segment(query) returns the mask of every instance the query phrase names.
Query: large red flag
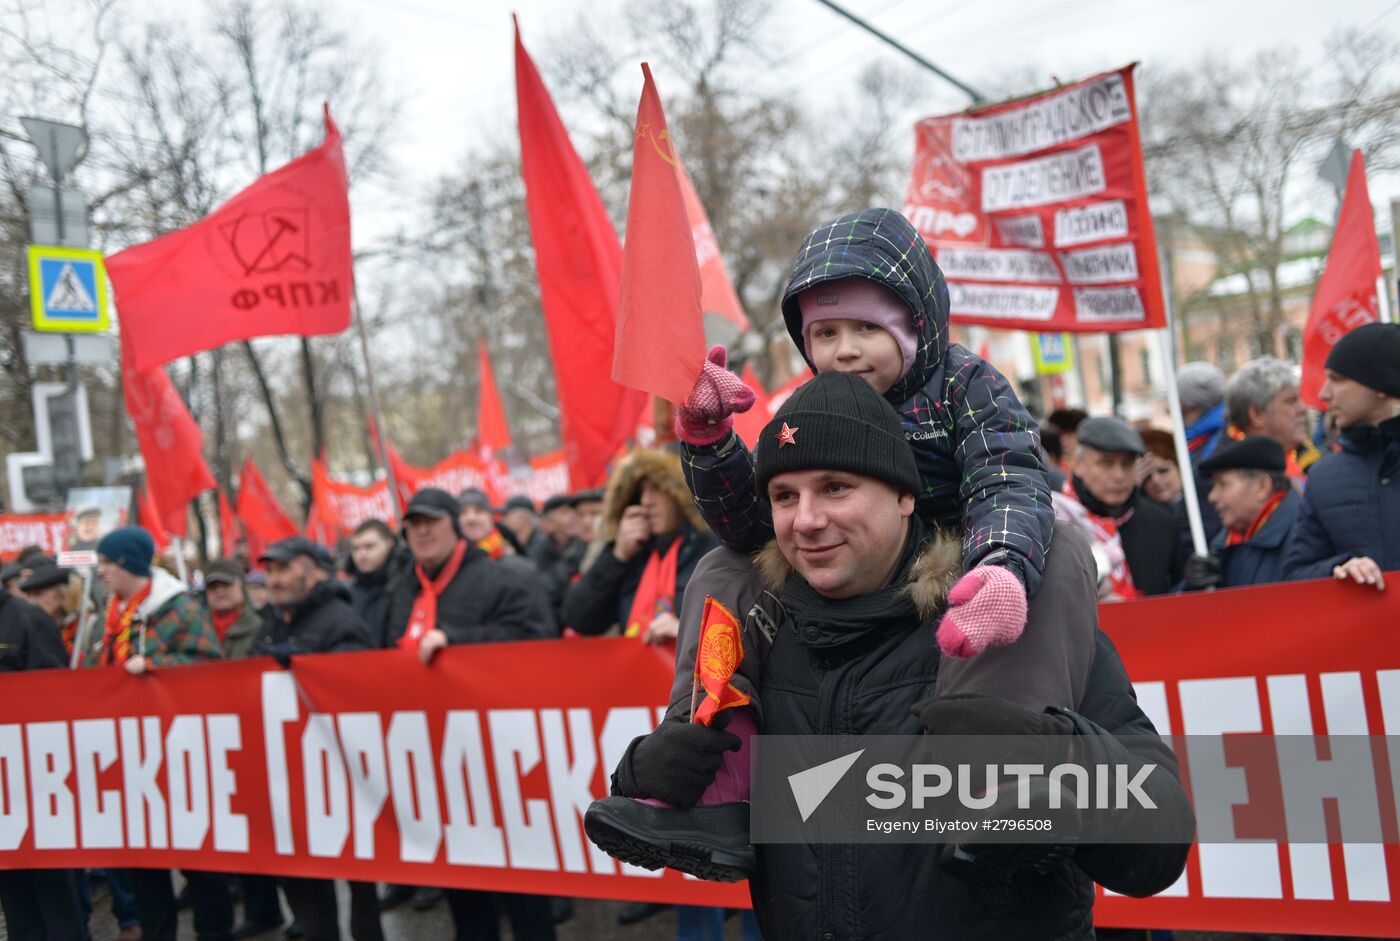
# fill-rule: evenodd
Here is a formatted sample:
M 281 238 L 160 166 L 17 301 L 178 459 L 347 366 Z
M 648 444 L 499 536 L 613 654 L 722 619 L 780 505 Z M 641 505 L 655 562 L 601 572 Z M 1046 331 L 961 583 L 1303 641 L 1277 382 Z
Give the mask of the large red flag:
M 126 334 L 121 339 L 123 389 L 126 409 L 132 420 L 144 461 L 147 484 L 165 530 L 172 535 L 184 537 L 187 531 L 187 504 L 201 492 L 215 487 L 216 483 L 202 455 L 203 435 L 161 366 L 142 371 L 132 367 Z
M 298 528 L 290 518 L 261 473 L 250 454 L 240 470 L 235 512 L 243 528 L 250 558 L 255 564 L 268 544 L 298 534 Z
M 495 381 L 491 362 L 485 343 L 481 341 L 478 345 L 479 394 L 477 428 L 478 446 L 494 454 L 504 453 L 512 445 L 507 417 Z
M 561 414 L 561 432 L 573 488 L 597 487 L 605 481 L 608 463 L 634 429 L 647 396 L 610 382 L 622 259 L 618 239 L 585 166 L 576 153 L 536 67 L 523 47 L 517 26 L 515 45 L 515 62 L 521 159 L 542 304 L 548 331 Z
M 690 223 L 701 284 L 701 308 L 706 315 L 715 314 L 730 322 L 742 333 L 750 330 L 750 323 L 731 281 L 705 209 L 683 165 L 678 162 L 680 182 L 688 219 Z
M 1304 401 L 1316 408 L 1326 408 L 1318 396 L 1324 377 L 1325 360 L 1338 339 L 1358 326 L 1378 320 L 1377 280 L 1383 274 L 1366 180 L 1363 155 L 1359 149 L 1354 151 L 1344 198 L 1325 268 L 1318 282 L 1304 334 L 1300 393 Z
M 351 238 L 346 172 L 340 135 L 326 107 L 326 139 L 319 147 L 253 183 L 198 223 L 107 258 L 106 267 L 113 285 L 123 336 L 137 368 L 146 369 L 234 340 L 272 334 L 314 335 L 339 332 L 349 325 L 352 287 Z
M 618 383 L 655 394 L 675 404 L 683 404 L 693 388 L 706 357 L 701 302 L 701 284 L 693 238 L 682 189 L 679 162 L 649 67 L 643 62 L 644 85 L 637 115 L 626 240 L 623 255 L 620 304 L 612 376 Z

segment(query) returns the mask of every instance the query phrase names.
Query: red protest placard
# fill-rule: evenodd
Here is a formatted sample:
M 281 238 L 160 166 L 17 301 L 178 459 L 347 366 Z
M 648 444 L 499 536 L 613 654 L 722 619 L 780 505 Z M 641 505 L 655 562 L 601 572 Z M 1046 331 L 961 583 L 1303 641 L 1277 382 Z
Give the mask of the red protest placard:
M 1112 332 L 1166 326 L 1155 241 L 1148 204 L 1133 88 L 1132 65 L 1041 94 L 957 114 L 925 119 L 916 125 L 916 153 L 904 211 L 929 244 L 948 282 L 952 321 L 1035 331 Z

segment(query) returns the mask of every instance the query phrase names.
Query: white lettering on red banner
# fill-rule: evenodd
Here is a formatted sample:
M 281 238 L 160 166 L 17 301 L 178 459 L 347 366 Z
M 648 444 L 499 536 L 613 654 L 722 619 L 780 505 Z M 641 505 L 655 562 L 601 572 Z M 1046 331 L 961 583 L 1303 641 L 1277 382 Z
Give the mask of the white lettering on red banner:
M 1025 107 L 1008 110 L 985 117 L 958 118 L 953 121 L 953 153 L 960 162 L 969 163 L 1013 157 L 1051 148 L 1132 120 L 1130 94 L 1120 73 L 1111 73 L 1073 86 L 1061 92 L 1040 97 Z
M 6 674 L 0 732 L 0 846 L 7 868 L 142 865 L 337 878 L 734 907 L 747 904 L 747 887 L 705 883 L 618 865 L 585 839 L 580 820 L 632 739 L 660 722 L 674 672 L 670 660 L 636 641 L 613 638 L 484 645 L 448 649 L 429 667 L 401 650 L 295 657 L 286 671 L 264 658 L 155 670 L 142 678 L 114 669 Z M 1162 734 L 1400 736 L 1400 595 L 1324 580 L 1103 605 L 1099 619 L 1123 658 L 1142 707 Z M 1154 899 L 1131 899 L 1100 893 L 1095 923 L 1202 930 L 1386 936 L 1400 920 L 1400 845 L 1260 843 L 1207 844 L 1193 849 L 1184 878 Z M 1400 751 L 1317 753 L 1311 780 L 1282 781 L 1238 759 L 1228 738 L 1209 751 L 1190 750 L 1189 774 L 1234 782 L 1230 787 L 1191 790 L 1198 819 L 1244 822 L 1255 802 L 1326 801 L 1338 775 L 1373 777 L 1378 786 L 1368 819 L 1394 819 L 1393 781 L 1400 780 Z M 1328 623 L 1330 643 L 1320 646 L 1279 623 Z M 1343 825 L 1358 809 L 1338 802 Z
M 959 114 L 925 119 L 916 125 L 916 152 L 903 211 L 933 251 L 950 287 L 953 321 L 1044 332 L 1107 332 L 1164 326 L 1165 316 L 1134 103 L 1131 66 L 1049 92 Z M 1118 285 L 1123 289 L 1082 295 L 1079 285 Z M 1050 294 L 1029 288 L 1055 284 Z
M 1134 244 L 1129 242 L 1062 253 L 1061 258 L 1067 279 L 1073 284 L 1097 284 L 1138 280 L 1139 274 Z
M 1029 215 L 1027 216 L 1007 217 L 1001 216 L 993 218 L 993 223 L 1002 241 L 1009 245 L 1017 245 L 1033 248 L 1043 248 L 1045 244 L 1044 232 L 1039 215 Z
M 1054 315 L 1060 292 L 1054 288 L 1004 287 L 949 282 L 951 313 L 998 319 L 1048 320 Z
M 1113 238 L 1122 238 L 1128 236 L 1129 228 L 1126 206 L 1122 200 L 1109 200 L 1076 208 L 1063 209 L 1056 212 L 1054 219 L 1055 247 L 1068 247 Z
M 937 253 L 937 260 L 946 277 L 995 281 L 1060 283 L 1062 278 L 1051 255 L 1042 252 L 1008 249 L 992 249 L 986 250 L 954 248 L 944 248 Z
M 1006 165 L 988 167 L 982 174 L 982 208 L 984 212 L 1026 208 L 1077 199 L 1102 192 L 1106 187 L 1102 155 L 1097 145 L 1089 145 L 1069 152 Z
M 1146 315 L 1142 299 L 1136 287 L 1117 287 L 1113 288 L 1074 288 L 1074 297 L 1077 317 L 1084 322 L 1142 321 Z
M 38 545 L 46 556 L 55 557 L 63 546 L 66 525 L 64 513 L 51 514 L 0 515 L 0 561 L 8 561 L 16 557 L 21 550 L 31 545 Z

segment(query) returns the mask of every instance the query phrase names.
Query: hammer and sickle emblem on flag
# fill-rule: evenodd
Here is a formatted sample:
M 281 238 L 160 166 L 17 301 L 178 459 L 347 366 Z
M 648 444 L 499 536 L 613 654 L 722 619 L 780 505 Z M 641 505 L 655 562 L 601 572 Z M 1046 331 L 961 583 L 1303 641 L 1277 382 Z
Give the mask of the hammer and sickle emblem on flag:
M 643 137 L 648 141 L 661 159 L 674 168 L 678 168 L 679 164 L 674 152 L 674 144 L 669 134 L 669 130 L 663 127 L 658 133 L 653 131 L 650 122 L 642 121 L 638 127 L 638 136 Z

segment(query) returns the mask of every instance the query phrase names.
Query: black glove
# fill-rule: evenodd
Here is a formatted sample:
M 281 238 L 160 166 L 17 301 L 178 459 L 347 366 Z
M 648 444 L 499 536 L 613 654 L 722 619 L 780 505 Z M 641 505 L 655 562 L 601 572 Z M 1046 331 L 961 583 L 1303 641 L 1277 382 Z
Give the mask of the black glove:
M 292 656 L 294 652 L 294 648 L 289 642 L 280 642 L 272 645 L 268 652 L 269 654 L 282 669 L 291 669 Z
M 1184 583 L 1186 590 L 1194 591 L 1218 587 L 1223 579 L 1222 567 L 1219 557 L 1212 555 L 1193 555 L 1185 562 L 1184 573 Z
M 925 734 L 954 736 L 1013 735 L 1065 735 L 1074 733 L 1074 724 L 1068 717 L 1050 712 L 1037 712 L 996 696 L 966 694 L 927 700 L 913 707 L 914 714 L 920 718 Z
M 654 731 L 633 741 L 614 775 L 613 792 L 619 796 L 658 799 L 682 808 L 692 807 L 713 781 L 722 763 L 724 752 L 741 749 L 742 740 L 718 727 L 707 727 L 679 717 L 664 722 Z M 716 719 L 716 726 L 726 724 L 729 716 L 722 712 Z

